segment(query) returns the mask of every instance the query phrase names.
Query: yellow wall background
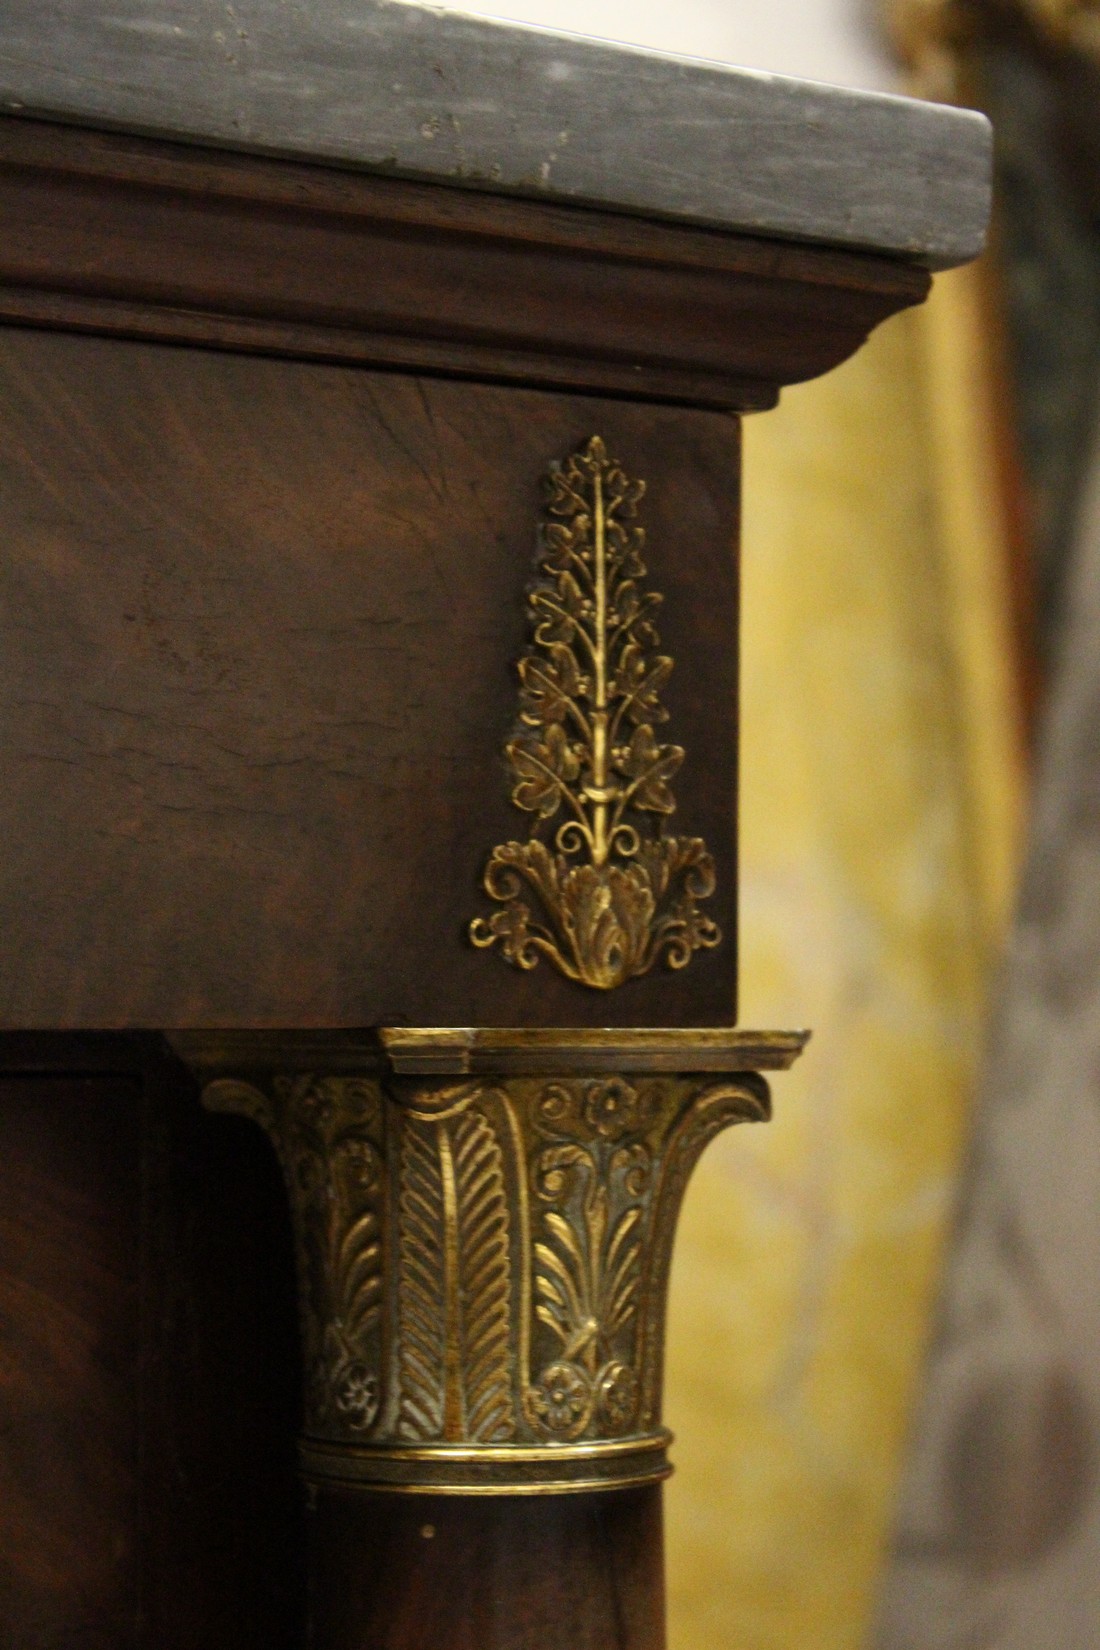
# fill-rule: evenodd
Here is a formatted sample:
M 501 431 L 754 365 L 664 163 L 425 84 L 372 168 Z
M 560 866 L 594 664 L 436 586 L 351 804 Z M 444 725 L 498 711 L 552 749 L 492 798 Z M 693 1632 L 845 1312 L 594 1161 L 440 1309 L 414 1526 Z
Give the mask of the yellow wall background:
M 815 1035 L 798 1069 L 773 1083 L 777 1117 L 770 1126 L 734 1129 L 709 1148 L 688 1196 L 677 1245 L 669 1330 L 667 1418 L 679 1436 L 668 1500 L 671 1650 L 857 1650 L 869 1623 L 962 1144 L 990 971 L 1011 891 L 1020 780 L 995 492 L 982 424 L 984 390 L 973 281 L 941 277 L 931 308 L 890 321 L 853 361 L 823 380 L 787 391 L 779 410 L 746 421 L 742 795 L 742 1023 L 759 1028 L 813 1026 Z

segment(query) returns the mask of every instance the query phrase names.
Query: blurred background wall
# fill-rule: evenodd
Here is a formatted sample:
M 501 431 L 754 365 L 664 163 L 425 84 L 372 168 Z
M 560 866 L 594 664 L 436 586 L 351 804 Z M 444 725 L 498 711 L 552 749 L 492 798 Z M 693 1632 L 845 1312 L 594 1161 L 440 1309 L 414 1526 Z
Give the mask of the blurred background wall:
M 1095 0 L 898 0 L 893 15 L 915 74 L 925 89 L 979 103 L 994 117 L 996 208 L 988 286 L 1003 345 L 1002 405 L 1011 415 L 999 439 L 1014 460 L 1015 525 L 1005 541 L 1026 606 L 1018 606 L 1021 677 L 1035 737 L 1029 839 L 1019 901 L 1003 966 L 930 1347 L 924 1366 L 873 1642 L 876 1650 L 1091 1650 L 1100 1640 L 1100 1090 L 1100 291 L 1100 7 Z
M 486 4 L 445 0 L 454 9 L 601 36 L 666 51 L 695 55 L 775 72 L 888 91 L 897 88 L 897 63 L 878 28 L 871 0 L 781 0 L 674 0 L 534 0 L 486 0 Z
M 676 1254 L 669 1340 L 668 1418 L 679 1436 L 668 1502 L 672 1650 L 1040 1650 L 1084 1650 L 1100 1638 L 1045 1594 L 1046 1637 L 1005 1634 L 1004 1543 L 968 1548 L 961 1532 L 976 1504 L 948 1490 L 977 1483 L 990 1529 L 1015 1528 L 1023 1482 L 1042 1483 L 1050 1405 L 1045 1387 L 995 1387 L 1007 1335 L 1035 1336 L 1035 1312 L 1010 1309 L 1028 1294 L 1009 1256 L 1000 1350 L 984 1359 L 996 1390 L 969 1434 L 935 1425 L 944 1405 L 967 1418 L 970 1330 L 992 1296 L 973 1285 L 974 1217 L 957 1222 L 958 1199 L 987 1210 L 989 1099 L 972 1145 L 989 1007 L 1013 905 L 1029 789 L 1029 739 L 1063 632 L 1060 607 L 1100 372 L 1100 263 L 1054 133 L 1065 94 L 1066 19 L 1096 16 L 1088 0 L 507 0 L 467 8 L 808 77 L 979 103 L 1006 129 L 997 168 L 1004 204 L 987 266 L 938 278 L 929 306 L 886 324 L 856 359 L 822 381 L 787 391 L 778 410 L 749 420 L 745 442 L 742 1023 L 815 1028 L 802 1068 L 776 1084 L 777 1120 L 767 1129 L 733 1131 L 709 1148 L 688 1198 Z M 1010 1049 L 987 1082 L 1004 1089 Z M 1005 1419 L 1022 1406 L 1040 1432 Z M 1066 1497 L 1058 1479 L 1039 1512 Z

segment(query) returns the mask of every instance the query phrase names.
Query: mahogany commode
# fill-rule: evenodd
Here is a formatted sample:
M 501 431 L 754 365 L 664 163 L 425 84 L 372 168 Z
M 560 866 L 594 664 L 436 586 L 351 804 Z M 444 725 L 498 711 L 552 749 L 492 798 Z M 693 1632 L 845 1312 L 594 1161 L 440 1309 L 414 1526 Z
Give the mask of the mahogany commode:
M 770 1114 L 766 1076 L 797 1058 L 804 1034 L 735 1030 L 739 416 L 850 356 L 877 322 L 926 296 L 931 270 L 975 255 L 988 211 L 988 127 L 972 113 L 778 79 L 407 5 L 331 0 L 301 11 L 250 0 L 216 25 L 160 0 L 122 0 L 107 18 L 72 0 L 41 9 L 12 0 L 0 21 L 0 800 L 7 854 L 0 894 L 0 1615 L 15 1649 L 57 1639 L 129 1649 L 658 1650 L 665 1645 L 659 1483 L 669 1470 L 660 1401 L 665 1296 L 676 1214 L 694 1160 L 720 1127 Z

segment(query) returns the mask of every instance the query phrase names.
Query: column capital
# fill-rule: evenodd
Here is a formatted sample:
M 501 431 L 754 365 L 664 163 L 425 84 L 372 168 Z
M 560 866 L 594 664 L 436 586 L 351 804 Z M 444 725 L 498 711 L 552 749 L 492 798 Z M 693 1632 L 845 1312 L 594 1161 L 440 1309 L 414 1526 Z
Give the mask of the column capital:
M 288 1184 L 297 1251 L 306 1373 L 303 1465 L 307 1478 L 413 1493 L 528 1494 L 619 1488 L 656 1481 L 669 1473 L 661 1394 L 666 1294 L 675 1226 L 687 1179 L 706 1143 L 726 1126 L 770 1117 L 770 1092 L 760 1070 L 790 1065 L 806 1035 L 705 1030 L 593 1032 L 395 1028 L 362 1045 L 358 1063 L 345 1045 L 326 1063 L 319 1040 L 276 1039 L 265 1061 L 260 1038 L 238 1043 L 239 1069 L 226 1042 L 192 1062 L 206 1067 L 205 1104 L 260 1121 L 275 1145 Z

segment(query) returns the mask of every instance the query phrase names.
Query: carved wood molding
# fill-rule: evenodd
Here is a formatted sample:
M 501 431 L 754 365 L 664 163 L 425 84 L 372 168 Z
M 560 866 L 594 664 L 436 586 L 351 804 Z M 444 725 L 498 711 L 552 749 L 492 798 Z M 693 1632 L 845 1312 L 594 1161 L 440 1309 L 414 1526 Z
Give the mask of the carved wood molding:
M 571 389 L 732 409 L 773 405 L 780 385 L 819 375 L 849 356 L 881 319 L 924 298 L 931 277 L 919 267 L 880 256 L 769 241 L 582 208 L 569 209 L 325 167 L 232 154 L 7 116 L 0 118 L 0 320 Z

